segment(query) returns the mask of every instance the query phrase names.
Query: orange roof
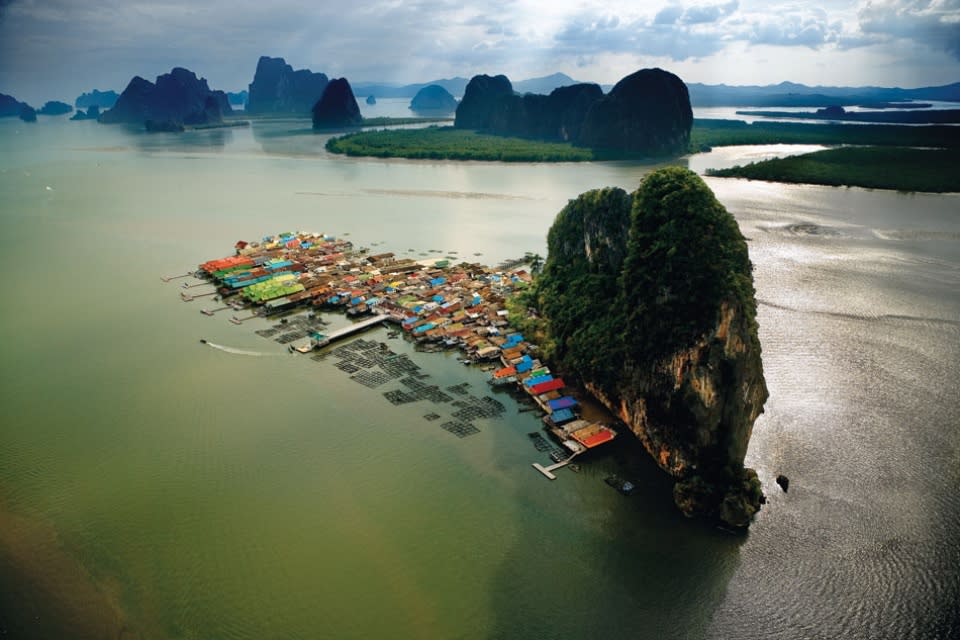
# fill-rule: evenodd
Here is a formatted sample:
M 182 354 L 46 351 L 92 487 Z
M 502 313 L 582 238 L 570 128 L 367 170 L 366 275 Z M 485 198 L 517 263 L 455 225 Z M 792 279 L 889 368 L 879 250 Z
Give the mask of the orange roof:
M 516 374 L 516 368 L 512 366 L 500 369 L 494 372 L 494 378 L 500 378 L 507 377 Z
M 582 444 L 588 448 L 592 448 L 609 441 L 614 438 L 614 433 L 609 430 L 604 430 L 582 439 L 577 438 Z

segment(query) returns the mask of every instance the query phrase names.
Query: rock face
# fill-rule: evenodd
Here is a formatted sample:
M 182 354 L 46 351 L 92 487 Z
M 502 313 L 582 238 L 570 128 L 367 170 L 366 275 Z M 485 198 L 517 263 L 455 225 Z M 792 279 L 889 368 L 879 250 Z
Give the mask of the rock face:
M 17 100 L 12 96 L 4 94 L 0 94 L 0 117 L 19 117 L 23 108 L 28 105 Z
M 113 108 L 101 114 L 99 121 L 106 124 L 121 123 L 142 124 L 149 120 L 155 123 L 167 123 L 174 125 L 216 124 L 221 122 L 224 111 L 231 113 L 226 96 L 222 91 L 210 91 L 206 80 L 183 68 L 174 68 L 171 73 L 158 76 L 154 84 L 138 76 L 134 77 L 120 96 Z
M 73 107 L 63 102 L 57 101 L 48 101 L 36 112 L 40 115 L 51 116 L 63 115 L 73 111 Z
M 455 111 L 458 103 L 452 94 L 442 87 L 438 85 L 428 85 L 417 92 L 410 104 L 410 110 L 423 113 L 451 113 Z
M 661 468 L 678 478 L 674 499 L 685 513 L 705 515 L 738 527 L 746 527 L 764 499 L 755 472 L 742 466 L 753 425 L 767 397 L 755 316 L 755 300 L 747 246 L 735 221 L 698 176 L 684 169 L 673 167 L 650 173 L 633 195 L 615 187 L 588 192 L 571 201 L 558 215 L 548 235 L 549 256 L 530 300 L 544 322 L 543 342 L 549 357 L 574 376 L 630 428 Z
M 321 98 L 312 109 L 313 121 L 313 129 L 338 128 L 362 125 L 363 119 L 354 95 L 349 83 L 346 78 L 337 78 L 329 82 Z
M 22 104 L 18 116 L 22 121 L 27 122 L 37 122 L 37 113 L 35 109 L 27 104 Z
M 262 114 L 279 113 L 306 115 L 310 113 L 312 108 L 323 95 L 329 81 L 325 74 L 312 72 L 307 69 L 295 70 L 281 58 L 272 58 L 264 56 L 259 59 L 253 82 L 249 86 L 249 91 L 246 112 L 253 114 Z
M 548 95 L 528 94 L 521 96 L 514 94 L 510 81 L 504 76 L 475 76 L 468 84 L 456 114 L 455 127 L 482 130 L 498 134 L 566 141 L 593 148 L 614 151 L 659 155 L 686 151 L 692 122 L 692 112 L 686 87 L 677 76 L 659 69 L 644 69 L 622 79 L 606 97 L 598 85 L 583 83 L 557 88 Z
M 75 105 L 77 109 L 88 109 L 94 105 L 101 109 L 108 109 L 113 107 L 119 97 L 115 91 L 111 90 L 103 92 L 94 89 L 92 92 L 81 94 L 75 101 Z
M 678 76 L 660 69 L 643 69 L 620 80 L 608 94 L 591 106 L 583 123 L 579 143 L 592 148 L 622 151 L 637 151 L 654 154 L 682 153 L 687 150 L 693 117 L 687 87 Z
M 462 99 L 456 110 L 455 127 L 468 129 L 491 130 L 494 115 L 503 109 L 506 101 L 514 95 L 511 83 L 505 75 L 490 76 L 486 75 L 477 75 L 472 78 L 467 85 Z

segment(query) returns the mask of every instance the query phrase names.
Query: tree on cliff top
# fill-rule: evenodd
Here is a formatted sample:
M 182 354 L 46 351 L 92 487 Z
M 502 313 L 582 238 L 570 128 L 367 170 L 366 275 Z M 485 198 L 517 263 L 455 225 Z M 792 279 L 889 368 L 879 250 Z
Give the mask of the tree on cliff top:
M 613 187 L 584 193 L 561 210 L 548 234 L 548 262 L 524 301 L 539 312 L 539 335 L 548 357 L 569 375 L 576 376 L 635 433 L 661 468 L 682 479 L 675 489 L 675 501 L 685 514 L 701 513 L 738 527 L 746 527 L 764 499 L 755 472 L 742 467 L 753 424 L 767 398 L 756 321 L 752 269 L 745 240 L 736 222 L 697 175 L 685 169 L 670 167 L 650 173 L 632 195 Z

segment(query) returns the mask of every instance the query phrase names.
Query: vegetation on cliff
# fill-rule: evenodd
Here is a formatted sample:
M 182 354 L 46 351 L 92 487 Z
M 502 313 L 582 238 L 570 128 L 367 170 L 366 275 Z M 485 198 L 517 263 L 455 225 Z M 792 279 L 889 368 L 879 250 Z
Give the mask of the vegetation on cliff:
M 549 254 L 540 278 L 513 306 L 513 316 L 541 338 L 548 358 L 569 374 L 575 375 L 637 435 L 660 466 L 681 479 L 675 498 L 685 512 L 706 514 L 736 526 L 746 526 L 763 499 L 754 473 L 742 466 L 753 423 L 767 398 L 761 365 L 752 274 L 746 243 L 736 222 L 699 177 L 685 169 L 670 167 L 650 173 L 632 195 L 614 187 L 584 193 L 561 210 L 548 235 Z
M 458 103 L 454 96 L 441 86 L 435 85 L 429 85 L 417 92 L 410 104 L 410 109 L 415 112 L 424 112 L 429 114 L 438 113 L 449 114 L 455 111 Z
M 848 186 L 926 192 L 960 192 L 960 149 L 925 149 L 890 147 L 844 147 L 784 158 L 776 159 L 720 170 L 707 170 L 708 175 L 722 177 L 736 177 L 781 182 Z

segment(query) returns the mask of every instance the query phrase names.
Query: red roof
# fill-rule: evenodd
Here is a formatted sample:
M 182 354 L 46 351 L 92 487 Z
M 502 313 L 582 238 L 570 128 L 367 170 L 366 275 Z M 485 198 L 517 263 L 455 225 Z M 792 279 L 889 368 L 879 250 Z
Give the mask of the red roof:
M 535 385 L 530 388 L 531 394 L 538 395 L 563 388 L 565 385 L 564 381 L 560 378 L 555 378 L 555 379 Z

